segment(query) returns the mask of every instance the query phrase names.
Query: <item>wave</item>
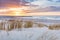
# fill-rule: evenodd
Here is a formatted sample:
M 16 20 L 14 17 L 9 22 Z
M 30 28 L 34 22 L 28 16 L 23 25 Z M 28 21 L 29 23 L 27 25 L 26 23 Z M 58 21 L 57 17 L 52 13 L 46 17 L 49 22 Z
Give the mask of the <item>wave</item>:
M 27 19 L 41 19 L 46 20 L 44 19 L 55 20 L 60 20 L 60 16 L 0 16 L 0 20 L 2 18 L 8 18 L 6 19 L 13 18 L 11 19 L 15 18 L 19 18 L 20 20 L 20 18 Z

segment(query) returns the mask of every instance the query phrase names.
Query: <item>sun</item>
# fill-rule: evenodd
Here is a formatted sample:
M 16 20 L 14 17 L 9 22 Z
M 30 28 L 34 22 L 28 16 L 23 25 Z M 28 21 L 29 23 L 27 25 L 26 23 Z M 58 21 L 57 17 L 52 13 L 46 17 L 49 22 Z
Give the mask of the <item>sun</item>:
M 17 11 L 14 11 L 15 15 L 17 16 L 21 15 L 21 12 Z
M 13 11 L 15 17 L 16 16 L 24 16 L 25 13 L 22 11 L 16 10 L 18 11 Z
M 15 15 L 16 16 L 23 16 L 22 13 L 23 12 L 17 12 L 16 10 Z

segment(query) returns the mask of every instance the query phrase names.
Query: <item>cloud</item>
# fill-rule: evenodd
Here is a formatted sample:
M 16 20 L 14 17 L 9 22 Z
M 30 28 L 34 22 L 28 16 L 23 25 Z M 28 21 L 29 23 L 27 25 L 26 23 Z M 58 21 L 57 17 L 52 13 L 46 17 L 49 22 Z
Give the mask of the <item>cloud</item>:
M 37 0 L 24 0 L 27 2 L 32 2 Z
M 51 0 L 54 2 L 59 1 L 57 0 Z
M 0 8 L 11 7 L 17 6 L 16 7 L 20 6 L 20 4 L 25 5 L 23 4 L 28 3 L 24 0 L 0 0 Z M 22 2 L 21 3 L 21 1 L 22 1 Z
M 48 0 L 51 1 L 56 2 L 60 2 L 60 0 Z
M 59 0 L 39 0 L 31 2 L 31 4 L 38 5 L 41 7 L 53 6 L 60 6 L 60 4 Z
M 22 5 L 25 4 L 24 2 L 30 2 L 31 4 L 33 4 L 33 5 L 38 5 L 43 8 L 43 7 L 47 7 L 47 6 L 60 6 L 60 0 L 22 0 L 23 1 L 23 4 Z M 6 6 L 4 4 L 13 4 L 13 5 L 19 5 L 21 2 L 20 2 L 21 0 L 0 0 L 0 8 L 1 6 Z M 28 3 L 25 3 L 28 4 Z M 30 5 L 30 4 L 29 5 Z

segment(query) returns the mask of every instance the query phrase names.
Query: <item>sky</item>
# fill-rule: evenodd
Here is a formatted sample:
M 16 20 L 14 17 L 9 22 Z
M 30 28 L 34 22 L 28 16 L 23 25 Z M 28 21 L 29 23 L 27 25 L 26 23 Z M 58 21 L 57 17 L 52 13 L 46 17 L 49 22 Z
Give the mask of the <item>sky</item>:
M 29 4 L 30 6 L 34 8 L 29 8 L 32 9 L 30 11 L 33 11 L 30 14 L 26 14 L 26 15 L 57 15 L 56 13 L 55 13 L 56 11 L 59 11 L 58 13 L 58 15 L 60 15 L 60 0 L 0 0 L 0 8 L 5 8 L 5 7 L 20 7 L 21 4 L 23 5 Z M 44 13 L 40 13 L 40 12 L 49 12 L 49 13 L 45 13 L 45 14 Z M 54 14 L 50 13 L 50 12 L 54 12 Z M 31 5 L 36 5 L 36 6 L 31 6 Z M 35 14 L 32 14 L 35 13 Z M 22 2 L 22 3 L 21 3 Z M 36 7 L 37 6 L 37 7 Z M 29 10 L 29 9 L 28 9 Z M 38 13 L 38 14 L 37 13 Z M 25 14 L 24 15 L 25 15 Z
M 23 4 L 27 3 L 28 2 L 32 4 L 33 5 L 39 5 L 41 7 L 54 6 L 60 6 L 60 0 L 22 0 L 23 3 Z M 1 6 L 5 4 L 13 4 L 18 5 L 22 2 L 20 2 L 21 0 L 0 0 L 0 6 Z M 25 2 L 26 3 L 24 3 L 24 2 Z

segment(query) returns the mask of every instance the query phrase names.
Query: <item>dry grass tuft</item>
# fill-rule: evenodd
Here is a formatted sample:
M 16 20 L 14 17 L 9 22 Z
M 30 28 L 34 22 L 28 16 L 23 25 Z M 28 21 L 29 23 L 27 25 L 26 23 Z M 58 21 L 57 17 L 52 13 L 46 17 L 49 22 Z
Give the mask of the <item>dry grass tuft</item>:
M 14 21 L 8 21 L 10 25 L 9 24 L 10 28 L 7 29 L 10 30 L 11 30 L 15 28 L 15 29 L 18 28 L 22 28 L 22 21 L 12 20 Z
M 52 24 L 54 25 L 50 25 L 49 28 L 49 29 L 54 30 L 60 30 L 60 24 Z
M 17 23 L 16 27 L 18 28 L 22 28 L 23 23 L 21 22 L 23 21 L 16 21 L 16 25 Z
M 33 22 L 31 21 L 26 21 L 24 27 L 25 28 L 29 28 L 33 27 Z
M 9 20 L 8 23 L 10 25 L 8 26 L 8 30 L 11 30 L 14 29 L 14 23 L 15 23 L 15 20 Z M 9 28 L 10 27 L 10 28 Z
M 38 23 L 38 25 L 37 23 L 38 27 L 41 27 L 39 28 L 43 27 L 47 27 L 47 25 L 42 23 Z
M 4 29 L 3 28 L 3 22 L 1 22 L 0 25 L 0 30 Z

